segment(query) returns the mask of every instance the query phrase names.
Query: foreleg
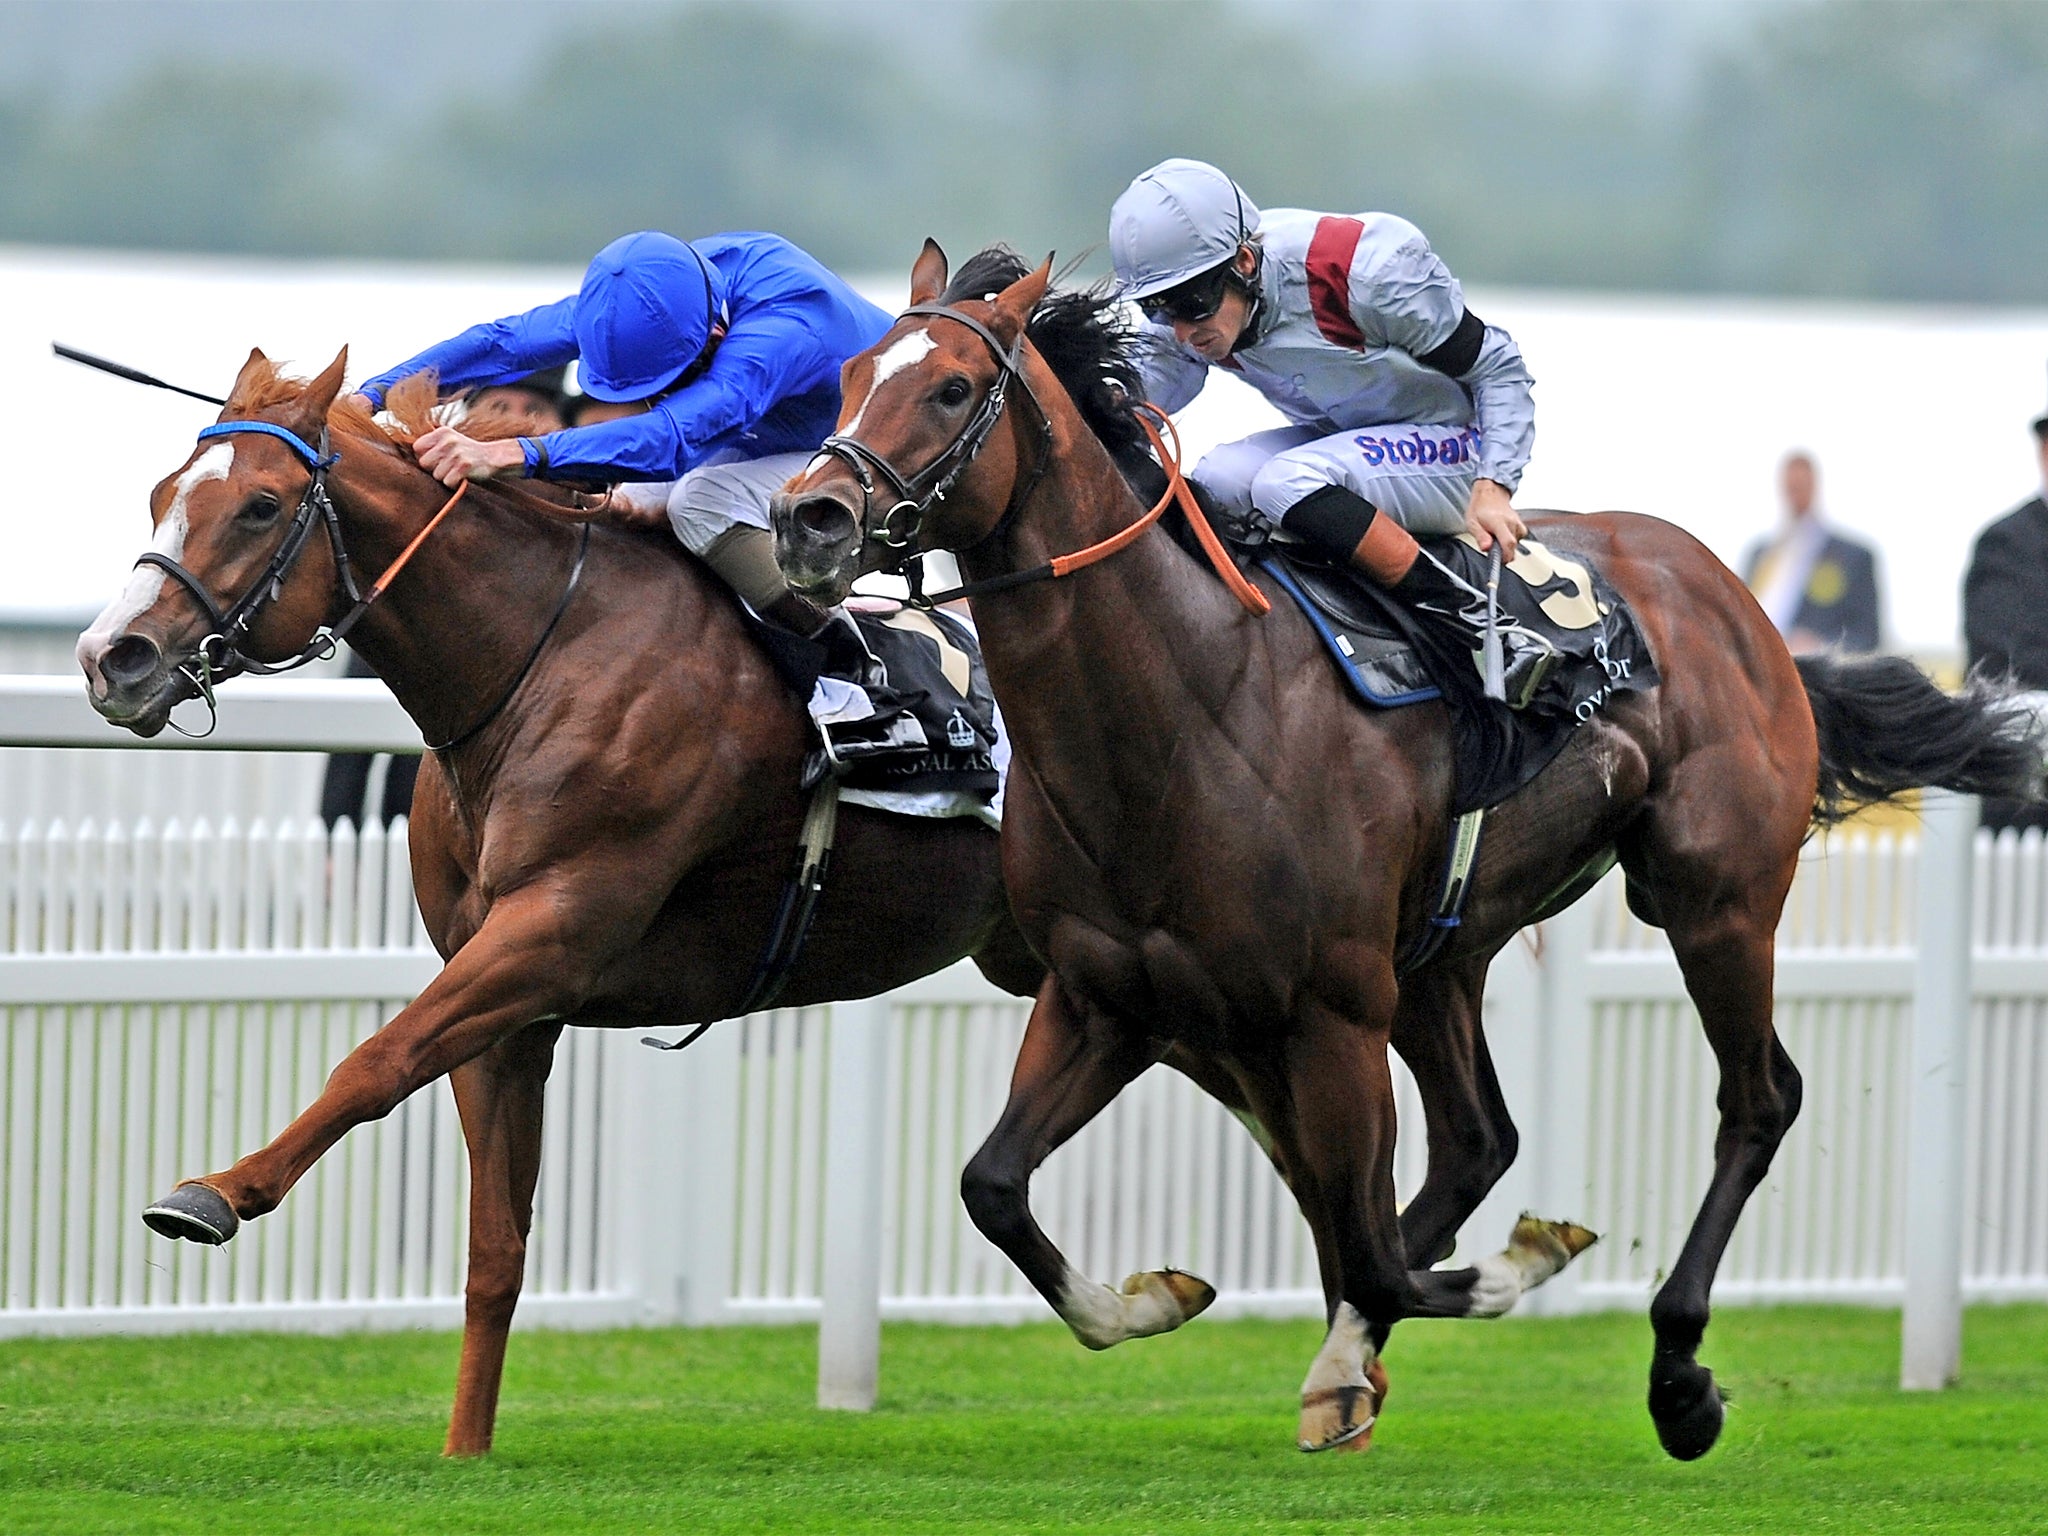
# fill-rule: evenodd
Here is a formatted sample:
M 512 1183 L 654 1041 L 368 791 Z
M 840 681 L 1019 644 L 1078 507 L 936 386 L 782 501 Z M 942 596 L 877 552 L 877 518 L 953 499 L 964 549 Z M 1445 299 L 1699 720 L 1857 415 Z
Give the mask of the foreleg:
M 334 1070 L 318 1098 L 269 1144 L 225 1170 L 186 1183 L 144 1212 L 146 1222 L 163 1235 L 211 1243 L 227 1242 L 239 1223 L 271 1211 L 321 1155 L 353 1127 L 383 1117 L 419 1088 L 477 1056 L 509 1034 L 538 1021 L 570 1014 L 589 996 L 607 956 L 601 938 L 620 929 L 591 921 L 592 904 L 580 903 L 567 891 L 530 887 L 499 902 L 479 930 L 414 1002 L 351 1052 Z
M 1078 1272 L 1036 1223 L 1027 1198 L 1030 1177 L 1049 1155 L 1084 1127 L 1156 1058 L 1142 1036 L 1098 1014 L 1083 1015 L 1054 977 L 1046 978 L 1025 1031 L 1006 1106 L 995 1128 L 967 1165 L 962 1178 L 962 1197 L 977 1228 L 1008 1256 L 1088 1348 L 1101 1349 L 1130 1338 L 1169 1331 L 1205 1309 L 1215 1291 L 1196 1277 L 1177 1271 L 1155 1271 L 1129 1277 L 1118 1292 Z
M 480 1456 L 490 1449 L 509 1333 L 522 1284 L 541 1152 L 545 1086 L 561 1024 L 549 1022 L 519 1030 L 450 1074 L 470 1159 L 470 1223 L 464 1330 L 455 1401 L 444 1452 L 451 1456 Z

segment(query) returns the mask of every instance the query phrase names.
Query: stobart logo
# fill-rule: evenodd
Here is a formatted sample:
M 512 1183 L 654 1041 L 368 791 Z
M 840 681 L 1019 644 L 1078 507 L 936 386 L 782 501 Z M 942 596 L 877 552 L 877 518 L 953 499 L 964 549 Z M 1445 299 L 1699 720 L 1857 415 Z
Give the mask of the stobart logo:
M 1473 459 L 1483 439 L 1480 428 L 1469 426 L 1438 438 L 1413 429 L 1403 437 L 1376 436 L 1365 432 L 1353 438 L 1368 466 L 1377 467 L 1387 464 L 1452 465 L 1468 463 Z

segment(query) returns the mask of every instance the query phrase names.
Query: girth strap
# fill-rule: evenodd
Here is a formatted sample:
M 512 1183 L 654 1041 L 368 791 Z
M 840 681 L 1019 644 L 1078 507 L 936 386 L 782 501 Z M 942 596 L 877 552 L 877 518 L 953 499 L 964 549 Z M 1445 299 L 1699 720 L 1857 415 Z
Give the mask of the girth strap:
M 835 835 L 840 793 L 839 780 L 828 775 L 813 791 L 799 840 L 797 865 L 785 888 L 765 946 L 758 959 L 746 993 L 729 1017 L 739 1018 L 772 1006 L 800 959 L 825 882 Z M 692 1044 L 711 1028 L 715 1020 L 700 1023 L 678 1041 L 665 1042 L 649 1035 L 641 1043 L 665 1051 L 678 1051 Z
M 1465 813 L 1453 823 L 1443 881 L 1435 911 L 1422 933 L 1397 964 L 1397 975 L 1407 975 L 1433 959 L 1462 922 L 1462 910 L 1470 885 L 1470 875 L 1478 853 L 1485 812 L 1483 808 Z

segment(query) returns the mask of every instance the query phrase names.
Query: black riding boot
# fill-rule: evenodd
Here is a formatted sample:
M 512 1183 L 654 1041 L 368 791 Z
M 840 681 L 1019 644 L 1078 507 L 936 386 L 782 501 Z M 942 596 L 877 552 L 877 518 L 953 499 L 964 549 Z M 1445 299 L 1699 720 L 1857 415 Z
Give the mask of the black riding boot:
M 1350 563 L 1438 629 L 1448 629 L 1477 657 L 1484 647 L 1487 595 L 1439 561 L 1394 520 L 1345 486 L 1330 485 L 1317 488 L 1286 511 L 1281 521 L 1282 530 Z M 1549 642 L 1503 613 L 1497 616 L 1496 629 L 1502 648 L 1505 693 L 1509 708 L 1523 709 L 1561 658 Z
M 1487 594 L 1439 562 L 1424 544 L 1407 574 L 1387 589 L 1398 600 L 1442 626 L 1453 628 L 1476 656 L 1483 650 L 1487 608 Z M 1562 658 L 1546 638 L 1526 628 L 1503 612 L 1496 617 L 1496 633 L 1502 649 L 1504 690 L 1508 708 L 1524 709 Z

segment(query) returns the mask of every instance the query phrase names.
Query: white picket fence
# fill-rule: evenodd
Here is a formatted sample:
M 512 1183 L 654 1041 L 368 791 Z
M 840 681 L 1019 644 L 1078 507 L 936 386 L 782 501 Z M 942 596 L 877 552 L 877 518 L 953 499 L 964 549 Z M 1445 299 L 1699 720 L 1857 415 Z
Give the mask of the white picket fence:
M 459 1318 L 466 1214 L 464 1152 L 445 1084 L 344 1140 L 287 1201 L 219 1252 L 152 1238 L 135 1213 L 178 1178 L 221 1166 L 276 1133 L 347 1049 L 411 997 L 437 967 L 414 916 L 401 824 L 388 835 L 267 821 L 0 827 L 0 1335 L 105 1330 L 446 1325 Z M 561 1326 L 815 1318 L 829 1281 L 871 1263 L 886 1315 L 969 1321 L 1044 1316 L 1042 1304 L 967 1222 L 955 1191 L 960 1166 L 997 1116 L 1025 1009 L 959 966 L 870 1006 L 778 1011 L 721 1026 L 680 1057 L 656 1056 L 630 1035 L 570 1030 L 556 1059 L 523 1318 Z M 1674 1257 L 1705 1186 L 1714 1130 L 1714 1068 L 1661 936 L 1629 918 L 1615 881 L 1503 954 L 1488 991 L 1488 1033 L 1524 1139 L 1521 1161 L 1465 1231 L 1468 1252 L 1492 1250 L 1522 1206 L 1586 1220 L 1605 1240 L 1528 1304 L 1538 1311 L 1641 1305 Z M 1722 1303 L 1800 1298 L 1898 1303 L 1920 1242 L 1904 1213 L 1926 1136 L 1912 1131 L 1912 1002 L 1921 955 L 1918 839 L 1840 837 L 1810 849 L 1781 931 L 1778 1022 L 1806 1080 L 1806 1109 L 1739 1229 L 1715 1295 Z M 1310 1312 L 1321 1306 L 1313 1254 L 1291 1201 L 1243 1130 L 1182 1080 L 1156 1070 L 1051 1161 L 1033 1189 L 1042 1223 L 1088 1272 L 1114 1282 L 1129 1270 L 1170 1263 L 1203 1274 L 1221 1289 L 1220 1311 Z M 1975 843 L 1976 926 L 1959 1221 L 1961 1287 L 1971 1298 L 2048 1298 L 2048 855 L 2034 836 Z M 878 1216 L 834 1237 L 834 1179 L 843 1214 L 874 1194 L 875 1174 L 847 1172 L 863 1129 L 832 1073 L 859 1041 L 877 1048 Z M 312 695 L 241 714 L 241 746 L 300 745 L 368 684 L 320 683 Z M 1412 1191 L 1423 1169 L 1415 1098 L 1403 1080 L 1398 1186 Z M 63 745 L 71 728 L 24 707 L 0 738 Z M 404 745 L 399 725 L 350 725 L 348 746 Z
M 218 1254 L 151 1238 L 135 1212 L 179 1177 L 221 1166 L 276 1133 L 348 1047 L 395 1011 L 436 969 L 412 908 L 403 831 L 327 834 L 317 824 L 47 828 L 0 831 L 0 1333 L 148 1326 L 347 1326 L 452 1321 L 463 1273 L 465 1165 L 444 1085 L 346 1140 L 287 1202 Z M 761 1320 L 815 1316 L 821 1281 L 831 1009 L 781 1010 L 720 1027 L 682 1057 L 658 1057 L 627 1035 L 571 1031 L 552 1084 L 528 1301 L 536 1321 Z M 1613 883 L 1542 933 L 1543 959 L 1511 949 L 1490 999 L 1490 1031 L 1526 1137 L 1523 1163 L 1467 1237 L 1490 1248 L 1520 1203 L 1585 1218 L 1606 1238 L 1546 1294 L 1553 1306 L 1639 1305 L 1676 1252 L 1710 1168 L 1715 1070 L 1661 939 L 1626 916 Z M 1902 1228 L 1914 842 L 1853 839 L 1806 863 L 1784 926 L 1778 1021 L 1807 1081 L 1806 1109 L 1739 1232 L 1721 1276 L 1720 1299 L 1901 1299 L 1908 1234 Z M 1210 1277 L 1231 1309 L 1310 1310 L 1319 1303 L 1313 1256 L 1291 1202 L 1243 1131 L 1175 1075 L 1154 1071 L 1046 1168 L 1034 1191 L 1043 1224 L 1093 1273 L 1110 1278 L 1168 1261 Z M 956 1194 L 957 1172 L 997 1114 L 1022 1026 L 1023 1005 L 956 970 L 891 998 L 882 1218 L 884 1311 L 897 1316 L 988 1319 L 1039 1314 L 1039 1302 L 967 1222 Z M 2033 837 L 1981 842 L 1963 1276 L 1974 1297 L 2048 1297 L 2048 861 Z M 1412 1190 L 1422 1168 L 1415 1135 L 1403 1139 L 1400 1183 Z

